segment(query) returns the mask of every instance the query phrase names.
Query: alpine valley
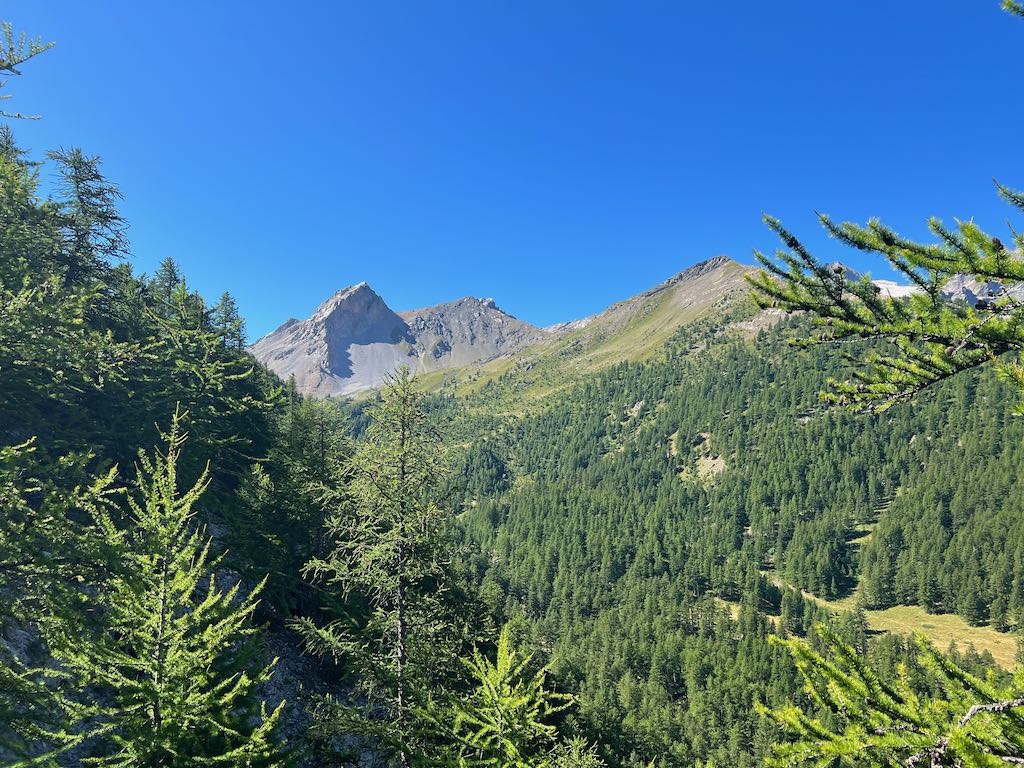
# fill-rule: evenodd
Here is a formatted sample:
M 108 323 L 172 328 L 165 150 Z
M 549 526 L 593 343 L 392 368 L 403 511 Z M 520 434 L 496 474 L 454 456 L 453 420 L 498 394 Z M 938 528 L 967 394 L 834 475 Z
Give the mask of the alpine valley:
M 415 371 L 456 460 L 463 576 L 494 617 L 514 616 L 550 660 L 560 684 L 579 695 L 578 726 L 607 747 L 606 760 L 616 765 L 758 764 L 776 727 L 752 714 L 755 701 L 782 704 L 801 689 L 787 653 L 768 641 L 774 634 L 804 636 L 825 621 L 888 671 L 918 655 L 910 636 L 921 632 L 970 669 L 1004 675 L 1018 655 L 1015 629 L 1024 613 L 1024 497 L 1013 482 L 1024 451 L 1021 421 L 1011 418 L 1013 392 L 990 373 L 971 372 L 943 383 L 914 403 L 868 417 L 822 406 L 817 397 L 829 378 L 848 378 L 853 359 L 871 351 L 873 342 L 793 351 L 787 342 L 809 332 L 805 316 L 753 306 L 745 277 L 757 271 L 722 255 L 693 265 L 651 289 L 581 320 L 538 329 L 500 310 L 493 300 L 467 298 L 422 310 L 393 313 L 365 283 L 337 292 L 306 321 L 291 320 L 250 348 L 258 359 L 309 396 L 356 395 L 343 409 L 357 421 L 389 373 L 405 364 Z M 946 300 L 973 302 L 998 290 L 961 277 L 943 287 Z M 917 290 L 891 281 L 876 281 L 877 293 L 903 299 Z M 855 282 L 863 277 L 837 264 L 827 269 Z
M 902 236 L 881 221 L 839 222 L 822 215 L 824 259 L 771 215 L 760 234 L 780 247 L 743 264 L 703 248 L 732 248 L 750 205 L 792 210 L 813 183 L 859 212 L 864 190 L 905 206 L 913 190 L 949 190 L 997 144 L 1014 172 L 1014 99 L 1013 47 L 985 25 L 1024 15 L 1024 2 L 889 12 L 858 3 L 755 4 L 723 11 L 714 4 L 612 4 L 524 16 L 517 4 L 405 4 L 400 14 L 369 3 L 295 3 L 280 9 L 212 3 L 177 9 L 45 8 L 74 41 L 40 82 L 86 139 L 105 142 L 138 198 L 166 201 L 138 216 L 140 251 L 201 242 L 185 269 L 170 256 L 140 271 L 116 186 L 98 158 L 73 147 L 45 153 L 20 141 L 66 133 L 0 109 L 0 768 L 857 768 L 1002 768 L 1024 764 L 1024 418 L 1024 227 L 993 235 L 970 218 L 928 221 L 928 243 Z M 688 242 L 672 277 L 592 315 L 541 328 L 506 311 L 500 287 L 534 290 L 530 265 L 565 255 L 569 277 L 557 297 L 569 307 L 583 254 L 614 275 L 652 243 Z M 246 292 L 291 253 L 287 279 L 307 287 L 368 241 L 396 264 L 353 259 L 327 290 L 385 272 L 426 274 L 413 310 L 394 308 L 365 281 L 336 290 L 307 319 L 290 319 L 251 344 L 236 297 L 196 290 L 224 274 Z M 914 88 L 949 87 L 987 110 L 944 109 L 923 141 L 915 120 Z M 2 24 L 0 75 L 27 74 L 51 46 Z M 493 298 L 451 298 L 466 268 L 494 279 Z M 864 97 L 819 92 L 849 66 Z M 1019 218 L 1024 193 L 997 182 L 994 194 Z M 296 312 L 274 298 L 253 309 L 277 322 Z M 959 56 L 916 56 L 918 40 L 939 51 L 945 33 Z M 272 119 L 253 113 L 273 94 Z M 501 242 L 484 263 L 477 244 Z

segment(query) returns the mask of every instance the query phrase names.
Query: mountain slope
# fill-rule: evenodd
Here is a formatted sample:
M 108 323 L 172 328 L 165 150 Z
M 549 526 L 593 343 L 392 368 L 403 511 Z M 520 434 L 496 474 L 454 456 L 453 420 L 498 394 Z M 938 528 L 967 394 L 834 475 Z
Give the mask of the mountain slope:
M 515 410 L 525 401 L 542 400 L 585 375 L 624 361 L 641 361 L 661 351 L 667 341 L 683 327 L 705 318 L 735 319 L 736 312 L 754 311 L 747 299 L 747 286 L 743 276 L 756 270 L 724 256 L 718 256 L 691 266 L 647 291 L 617 303 L 599 313 L 583 319 L 548 327 L 542 340 L 512 355 L 427 376 L 423 380 L 426 387 L 440 387 L 443 380 L 464 392 L 476 391 L 489 383 L 500 382 L 504 385 L 507 404 Z M 752 326 L 775 321 L 763 312 Z
M 615 304 L 598 314 L 557 334 L 557 340 L 550 345 L 550 351 L 564 357 L 573 352 L 584 367 L 594 368 L 624 360 L 638 360 L 657 350 L 680 327 L 745 295 L 747 290 L 743 275 L 756 271 L 725 256 L 718 256 L 689 267 L 647 291 Z

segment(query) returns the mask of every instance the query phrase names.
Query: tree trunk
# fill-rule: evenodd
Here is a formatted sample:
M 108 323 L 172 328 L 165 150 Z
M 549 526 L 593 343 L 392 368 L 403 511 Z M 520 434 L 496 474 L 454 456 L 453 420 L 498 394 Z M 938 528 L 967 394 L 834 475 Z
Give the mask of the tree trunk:
M 403 576 L 404 562 L 404 546 L 400 543 L 399 548 L 398 563 L 399 573 L 396 611 L 397 615 L 396 628 L 396 665 L 397 687 L 396 695 L 397 705 L 396 714 L 403 737 L 405 732 L 405 709 L 407 705 L 404 673 L 405 669 L 405 585 Z M 401 768 L 407 768 L 408 762 L 404 747 L 399 754 L 399 761 Z
M 406 636 L 405 613 L 406 590 L 405 577 L 405 541 L 408 510 L 404 502 L 399 511 L 399 532 L 397 556 L 396 642 L 396 650 L 397 710 L 396 714 L 401 734 L 404 740 L 406 728 L 406 716 L 405 709 L 407 705 L 405 685 L 405 646 Z M 408 421 L 408 413 L 404 412 L 401 417 L 400 449 L 399 458 L 399 498 L 403 497 L 406 492 L 409 441 L 411 436 Z M 408 768 L 408 759 L 403 745 L 399 753 L 399 765 L 403 768 Z
M 164 667 L 166 651 L 165 641 L 168 607 L 168 573 L 167 554 L 162 558 L 161 573 L 160 602 L 160 615 L 157 636 L 156 658 L 157 663 L 153 675 L 155 694 L 153 705 L 153 723 L 155 733 L 159 734 L 162 729 L 163 717 L 161 697 L 164 684 Z

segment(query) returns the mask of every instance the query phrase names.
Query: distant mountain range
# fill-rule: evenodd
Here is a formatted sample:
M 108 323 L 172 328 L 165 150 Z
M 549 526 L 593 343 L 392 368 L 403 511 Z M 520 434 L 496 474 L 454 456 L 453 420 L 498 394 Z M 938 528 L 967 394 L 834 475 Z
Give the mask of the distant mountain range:
M 963 302 L 972 306 L 980 301 L 993 301 L 1005 296 L 1019 301 L 1024 298 L 1024 283 L 1004 284 L 994 281 L 982 282 L 972 275 L 958 274 L 951 278 L 941 289 L 941 295 L 946 299 L 953 302 Z M 889 298 L 906 298 L 922 290 L 916 285 L 901 284 L 890 280 L 878 279 L 872 281 L 880 290 L 882 295 Z M 830 267 L 834 269 L 839 266 L 844 271 L 846 280 L 859 280 L 864 276 L 849 267 L 835 261 Z
M 291 319 L 250 347 L 254 356 L 286 380 L 293 376 L 299 392 L 314 397 L 357 394 L 379 387 L 388 374 L 407 364 L 417 375 L 447 372 L 449 376 L 499 375 L 513 365 L 548 365 L 581 373 L 625 360 L 638 360 L 657 350 L 678 328 L 731 303 L 746 293 L 744 275 L 756 271 L 723 255 L 695 264 L 650 289 L 588 317 L 541 328 L 506 313 L 493 300 L 468 297 L 426 308 L 396 312 L 365 282 L 341 290 L 332 295 L 306 320 Z M 947 299 L 971 304 L 1005 295 L 1024 300 L 1024 284 L 982 283 L 968 276 L 956 276 L 945 285 L 942 293 Z M 884 296 L 904 299 L 920 289 L 888 280 L 873 280 Z M 828 267 L 843 268 L 848 280 L 860 280 L 861 274 L 837 262 Z
M 716 303 L 745 291 L 744 274 L 754 270 L 722 255 L 692 266 L 651 289 L 589 317 L 544 328 L 531 325 L 501 310 L 492 299 L 465 298 L 421 309 L 396 312 L 365 282 L 335 292 L 306 320 L 291 319 L 250 346 L 254 356 L 286 380 L 292 376 L 300 393 L 316 397 L 354 394 L 378 387 L 389 373 L 406 364 L 417 374 L 501 363 L 522 355 L 572 357 L 593 367 L 626 359 L 637 359 L 659 347 L 676 329 L 711 309 Z

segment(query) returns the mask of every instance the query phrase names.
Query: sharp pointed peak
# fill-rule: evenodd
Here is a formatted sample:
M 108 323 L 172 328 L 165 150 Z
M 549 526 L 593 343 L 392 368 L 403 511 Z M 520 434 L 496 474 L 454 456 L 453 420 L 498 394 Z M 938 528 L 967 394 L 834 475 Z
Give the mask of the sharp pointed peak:
M 365 291 L 373 292 L 375 293 L 367 281 L 361 281 L 361 282 L 339 289 L 331 297 L 342 295 L 355 293 Z
M 367 306 L 380 305 L 387 307 L 386 303 L 370 286 L 367 282 L 364 281 L 338 290 L 319 305 L 310 319 L 323 318 L 336 312 L 345 306 Z
M 379 299 L 379 294 L 377 294 L 367 281 L 364 281 L 342 288 L 336 291 L 322 303 L 327 304 L 349 297 L 363 294 L 377 296 Z

